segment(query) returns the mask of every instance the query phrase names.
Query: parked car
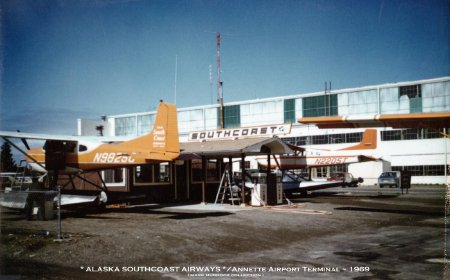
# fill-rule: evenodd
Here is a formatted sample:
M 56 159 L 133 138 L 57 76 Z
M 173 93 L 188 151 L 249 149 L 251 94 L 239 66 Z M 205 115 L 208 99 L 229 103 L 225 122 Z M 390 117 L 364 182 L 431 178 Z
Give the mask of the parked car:
M 378 181 L 380 188 L 382 188 L 385 186 L 392 187 L 400 187 L 400 172 L 398 171 L 390 171 L 388 172 L 384 172 L 379 176 Z
M 339 173 L 335 173 L 333 177 L 329 178 L 328 177 L 328 181 L 343 181 L 342 186 L 343 187 L 357 187 L 359 183 L 363 183 L 364 182 L 363 178 L 360 177 L 356 178 L 350 173 L 344 172 L 337 172 Z

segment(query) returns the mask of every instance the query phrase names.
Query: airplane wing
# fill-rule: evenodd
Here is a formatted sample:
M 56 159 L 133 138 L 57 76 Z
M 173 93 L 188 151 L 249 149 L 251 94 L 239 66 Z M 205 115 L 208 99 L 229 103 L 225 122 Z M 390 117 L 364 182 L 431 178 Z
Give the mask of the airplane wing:
M 22 139 L 43 140 L 47 140 L 64 141 L 75 142 L 79 141 L 79 137 L 75 136 L 60 135 L 42 134 L 30 133 L 14 132 L 4 131 L 0 131 L 0 137 L 5 138 L 15 138 Z
M 339 187 L 343 185 L 343 181 L 321 181 L 307 180 L 303 180 L 305 181 L 287 183 L 283 182 L 283 190 L 286 192 L 293 192 L 298 191 L 303 192 L 317 190 L 331 188 L 335 187 Z
M 19 139 L 42 140 L 46 140 L 63 141 L 68 142 L 91 141 L 98 141 L 106 143 L 117 142 L 122 142 L 131 139 L 131 137 L 120 137 L 114 136 L 116 137 L 92 136 L 80 136 L 60 135 L 48 134 L 26 133 L 20 132 L 0 131 L 0 138 L 15 138 Z
M 57 199 L 56 192 L 42 191 L 11 191 L 7 192 L 0 193 L 0 206 L 7 208 L 14 209 L 25 209 L 27 201 L 28 196 L 33 194 L 50 195 L 54 196 L 53 201 L 56 204 Z M 77 195 L 61 194 L 61 206 L 65 206 L 77 204 L 94 203 L 98 197 L 94 195 Z
M 299 189 L 316 190 L 329 188 L 342 186 L 343 181 L 304 181 L 300 183 L 299 188 Z
M 62 194 L 61 197 L 61 206 L 65 206 L 70 205 L 88 203 L 93 203 L 97 198 L 97 196 L 93 195 L 87 196 L 89 195 L 76 195 Z M 56 204 L 57 198 L 57 197 L 56 196 L 54 200 Z
M 298 191 L 302 193 L 306 193 L 306 191 L 310 191 L 329 188 L 338 187 L 343 185 L 345 179 L 339 180 L 328 181 L 324 180 L 311 180 L 303 177 L 303 176 L 293 173 L 288 172 L 283 175 L 282 182 L 283 190 L 288 193 L 294 193 Z
M 423 113 L 401 114 L 387 114 L 363 116 L 338 116 L 316 117 L 306 117 L 298 119 L 298 123 L 309 124 L 315 124 L 320 128 L 348 128 L 371 127 L 381 127 L 404 128 L 434 128 L 434 129 L 450 127 L 450 112 L 440 112 L 438 113 Z

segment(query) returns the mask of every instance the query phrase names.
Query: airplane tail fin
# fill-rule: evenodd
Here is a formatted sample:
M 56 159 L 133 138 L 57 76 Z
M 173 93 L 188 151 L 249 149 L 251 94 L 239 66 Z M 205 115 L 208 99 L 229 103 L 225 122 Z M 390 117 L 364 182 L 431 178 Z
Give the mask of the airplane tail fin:
M 122 144 L 137 150 L 151 150 L 152 153 L 166 154 L 170 158 L 176 158 L 180 151 L 177 116 L 176 105 L 161 102 L 158 107 L 157 113 L 153 128 L 148 134 L 144 135 L 123 143 Z
M 375 129 L 366 129 L 363 134 L 361 142 L 357 145 L 342 149 L 343 150 L 359 150 L 376 149 L 377 147 L 377 130 Z

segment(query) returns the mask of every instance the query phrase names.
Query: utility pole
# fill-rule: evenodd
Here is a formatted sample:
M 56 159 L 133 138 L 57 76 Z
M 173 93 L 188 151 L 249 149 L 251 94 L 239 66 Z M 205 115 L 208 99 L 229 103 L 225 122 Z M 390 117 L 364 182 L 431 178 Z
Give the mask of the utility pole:
M 210 86 L 210 90 L 211 106 L 213 103 L 213 98 L 214 94 L 213 89 L 213 85 L 212 70 L 212 66 L 210 63 L 209 68 L 209 76 Z
M 174 103 L 176 106 L 177 100 L 177 75 L 178 61 L 178 57 L 176 54 L 175 61 L 175 70 L 174 87 Z
M 328 85 L 328 82 L 325 82 L 325 99 L 326 97 L 325 106 L 325 114 L 326 116 L 330 116 L 331 114 L 331 100 L 330 96 L 331 92 L 331 80 Z
M 218 98 L 217 100 L 219 104 L 220 108 L 220 128 L 222 129 L 224 128 L 224 124 L 223 95 L 223 82 L 221 81 L 220 74 L 221 73 L 220 68 L 220 33 L 218 32 L 216 33 L 217 53 L 216 61 L 217 65 L 217 86 Z

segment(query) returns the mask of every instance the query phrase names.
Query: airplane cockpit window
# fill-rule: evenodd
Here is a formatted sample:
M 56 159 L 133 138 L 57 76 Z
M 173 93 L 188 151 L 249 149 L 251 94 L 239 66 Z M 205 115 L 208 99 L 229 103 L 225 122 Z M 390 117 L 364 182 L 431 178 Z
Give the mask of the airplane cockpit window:
M 83 152 L 88 150 L 87 146 L 83 145 L 79 145 L 79 152 Z

